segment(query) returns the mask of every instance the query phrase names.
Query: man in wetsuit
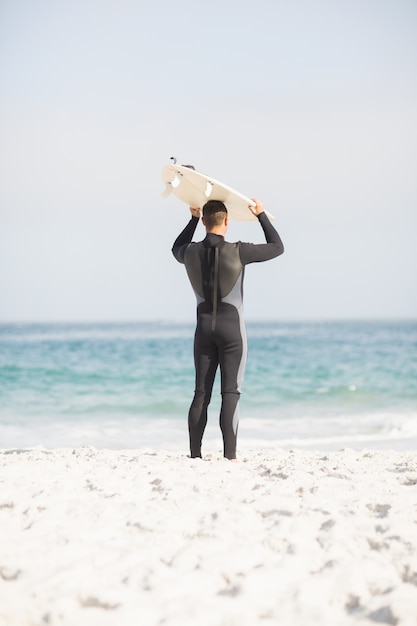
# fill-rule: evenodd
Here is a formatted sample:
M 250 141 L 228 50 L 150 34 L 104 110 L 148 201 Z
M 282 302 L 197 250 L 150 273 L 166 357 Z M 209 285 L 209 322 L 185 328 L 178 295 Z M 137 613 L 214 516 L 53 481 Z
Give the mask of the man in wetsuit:
M 267 241 L 263 244 L 241 243 L 229 243 L 224 240 L 228 225 L 227 209 L 223 203 L 217 200 L 210 200 L 204 205 L 202 221 L 206 229 L 205 240 L 191 244 L 200 216 L 200 208 L 191 208 L 191 219 L 174 243 L 172 250 L 175 258 L 185 266 L 197 300 L 197 323 L 194 342 L 194 355 L 196 376 L 194 397 L 189 412 L 188 420 L 191 458 L 201 457 L 201 444 L 207 421 L 207 411 L 210 401 L 216 372 L 219 365 L 221 372 L 221 389 L 222 401 L 220 415 L 220 427 L 223 435 L 224 457 L 231 460 L 236 460 L 236 445 L 238 426 L 238 404 L 246 361 L 247 343 L 242 307 L 244 268 L 251 263 L 269 260 L 282 254 L 284 250 L 280 237 L 268 218 L 260 201 L 255 199 L 256 207 L 247 207 L 258 219 Z

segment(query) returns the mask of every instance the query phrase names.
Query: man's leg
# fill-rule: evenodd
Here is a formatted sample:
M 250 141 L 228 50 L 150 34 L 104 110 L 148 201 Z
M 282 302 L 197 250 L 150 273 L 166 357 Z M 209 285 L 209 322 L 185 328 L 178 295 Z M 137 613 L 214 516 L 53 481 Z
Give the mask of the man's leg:
M 218 364 L 218 352 L 217 347 L 211 340 L 207 340 L 202 333 L 197 330 L 195 335 L 194 346 L 194 354 L 196 381 L 194 398 L 190 407 L 188 418 L 190 449 L 191 458 L 201 457 L 201 448 L 202 440 L 207 421 L 207 411 L 211 398 L 213 385 Z
M 219 354 L 219 358 L 221 370 L 221 383 L 222 403 L 220 415 L 220 427 L 223 435 L 224 451 L 224 456 L 229 459 L 236 459 L 236 453 L 237 437 L 239 421 L 239 410 L 240 388 L 243 378 L 246 362 L 247 351 L 246 334 L 237 324 L 232 333 L 229 328 L 229 335 L 228 339 L 221 348 Z

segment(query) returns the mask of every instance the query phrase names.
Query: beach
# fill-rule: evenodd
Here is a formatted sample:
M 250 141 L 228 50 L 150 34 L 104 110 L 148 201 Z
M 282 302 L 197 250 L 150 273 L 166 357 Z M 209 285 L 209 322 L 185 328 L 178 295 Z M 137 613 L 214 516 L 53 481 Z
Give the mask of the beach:
M 325 451 L 269 449 L 242 449 L 238 464 L 224 460 L 219 452 L 208 452 L 203 459 L 190 459 L 185 451 L 165 451 L 154 448 L 115 450 L 88 447 L 48 449 L 37 447 L 0 450 L 0 624 L 6 626 L 52 625 L 183 626 L 251 626 L 255 624 L 308 625 L 394 624 L 411 626 L 417 624 L 417 452 L 396 450 L 353 450 Z
M 250 351 L 240 407 L 237 464 L 224 460 L 218 420 L 220 397 L 217 380 L 203 443 L 203 460 L 188 458 L 187 414 L 194 387 L 191 324 L 146 322 L 130 324 L 0 324 L 0 626 L 270 626 L 417 625 L 417 367 L 415 322 L 249 323 Z

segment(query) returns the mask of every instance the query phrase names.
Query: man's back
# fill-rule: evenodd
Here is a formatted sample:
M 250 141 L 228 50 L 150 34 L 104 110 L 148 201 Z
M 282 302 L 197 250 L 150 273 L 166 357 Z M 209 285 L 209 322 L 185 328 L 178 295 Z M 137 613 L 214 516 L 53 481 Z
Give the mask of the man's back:
M 203 302 L 212 306 L 224 302 L 229 302 L 238 308 L 242 306 L 244 268 L 247 264 L 269 260 L 283 253 L 283 243 L 264 212 L 258 218 L 264 231 L 267 243 L 263 244 L 255 244 L 239 242 L 233 243 L 226 242 L 223 236 L 208 232 L 204 240 L 197 243 L 184 243 L 178 238 L 173 247 L 173 254 L 178 261 L 185 264 L 188 276 L 197 299 L 198 306 Z M 191 238 L 197 224 L 193 218 L 188 225 L 192 227 Z

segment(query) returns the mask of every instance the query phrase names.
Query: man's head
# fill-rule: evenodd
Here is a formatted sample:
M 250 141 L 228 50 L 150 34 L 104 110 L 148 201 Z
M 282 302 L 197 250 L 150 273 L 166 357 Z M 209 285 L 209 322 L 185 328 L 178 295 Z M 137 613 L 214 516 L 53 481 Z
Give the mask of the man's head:
M 226 233 L 227 228 L 228 218 L 227 209 L 223 202 L 216 200 L 209 200 L 203 207 L 202 211 L 203 215 L 203 224 L 205 225 L 207 232 L 214 232 L 222 230 Z

